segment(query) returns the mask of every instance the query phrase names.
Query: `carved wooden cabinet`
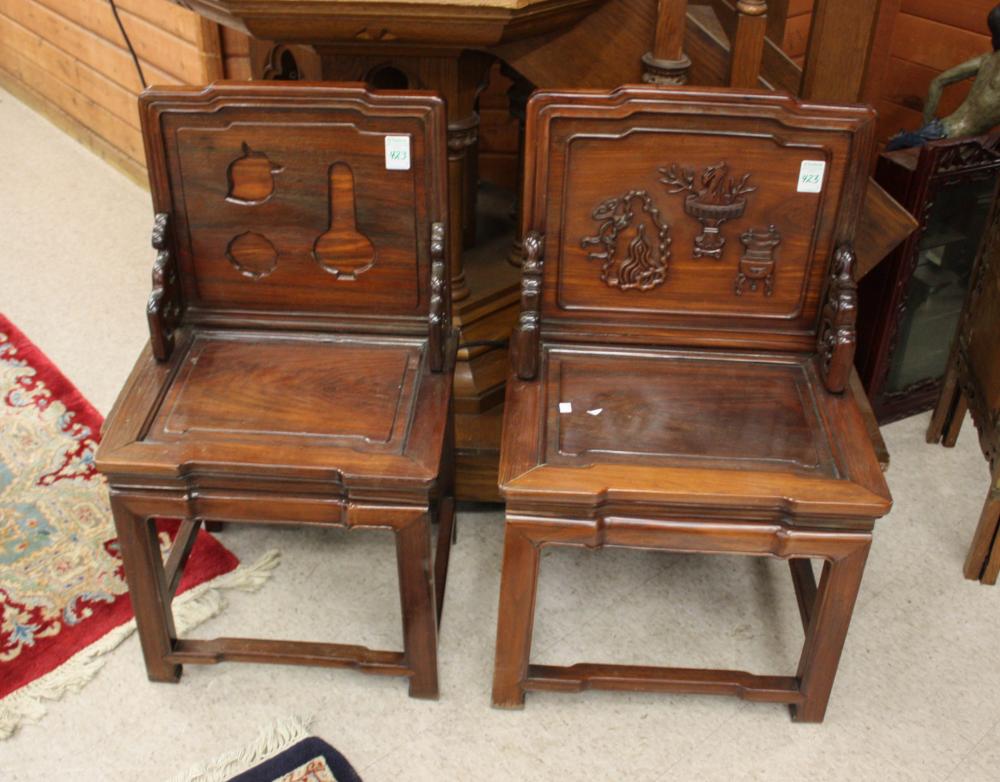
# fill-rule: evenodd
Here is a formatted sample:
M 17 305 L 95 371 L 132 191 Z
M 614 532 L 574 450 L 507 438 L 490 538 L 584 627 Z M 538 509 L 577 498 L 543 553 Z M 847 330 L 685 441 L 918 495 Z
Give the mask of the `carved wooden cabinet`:
M 877 164 L 876 180 L 920 221 L 918 230 L 860 282 L 859 289 L 860 310 L 857 366 L 878 420 L 884 423 L 929 409 L 937 398 L 951 345 L 973 269 L 973 264 L 994 198 L 1000 164 L 1000 134 L 978 138 L 936 142 L 921 148 L 882 153 Z

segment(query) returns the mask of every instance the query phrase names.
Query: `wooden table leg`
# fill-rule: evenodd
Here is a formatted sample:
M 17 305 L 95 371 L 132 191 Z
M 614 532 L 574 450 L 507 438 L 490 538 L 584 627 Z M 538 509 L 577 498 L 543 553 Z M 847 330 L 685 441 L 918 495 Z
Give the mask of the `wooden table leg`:
M 495 707 L 518 708 L 524 705 L 524 682 L 527 676 L 534 616 L 540 554 L 539 546 L 518 529 L 508 523 L 506 527 L 500 594 L 492 702 Z
M 871 540 L 870 535 L 841 558 L 825 562 L 798 669 L 801 691 L 805 698 L 803 703 L 791 706 L 793 718 L 800 722 L 819 722 L 823 720 L 862 578 Z
M 411 697 L 434 699 L 438 697 L 437 656 L 437 628 L 436 603 L 431 551 L 430 513 L 425 513 L 411 523 L 396 529 L 396 541 L 404 643 L 407 664 L 412 670 L 409 693 Z
M 139 636 L 149 680 L 164 682 L 177 682 L 181 676 L 182 666 L 165 662 L 165 656 L 171 652 L 176 636 L 170 604 L 171 597 L 166 579 L 154 521 L 145 515 L 136 513 L 131 509 L 129 500 L 112 492 L 111 505 Z

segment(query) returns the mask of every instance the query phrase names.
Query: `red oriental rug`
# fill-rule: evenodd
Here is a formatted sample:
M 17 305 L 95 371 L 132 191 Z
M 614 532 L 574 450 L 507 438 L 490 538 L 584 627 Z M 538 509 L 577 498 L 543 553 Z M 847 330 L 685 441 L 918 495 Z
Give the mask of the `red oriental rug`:
M 44 702 L 84 686 L 103 665 L 102 657 L 134 631 L 134 622 L 104 483 L 93 463 L 103 417 L 24 334 L 0 314 L 0 739 L 10 736 L 24 721 L 37 721 L 45 712 Z M 266 580 L 278 557 L 272 552 L 251 568 L 237 568 L 238 558 L 202 530 L 194 546 L 174 606 L 178 632 L 192 627 L 222 610 L 221 589 L 255 590 Z M 175 521 L 160 523 L 161 546 L 167 551 L 177 528 Z

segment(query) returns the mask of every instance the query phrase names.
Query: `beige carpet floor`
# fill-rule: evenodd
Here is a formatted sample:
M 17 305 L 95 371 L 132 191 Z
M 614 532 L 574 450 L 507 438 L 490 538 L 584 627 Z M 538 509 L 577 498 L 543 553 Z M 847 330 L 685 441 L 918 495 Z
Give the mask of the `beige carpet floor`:
M 794 725 L 784 707 L 715 697 L 612 693 L 530 694 L 525 711 L 494 711 L 489 704 L 502 532 L 501 514 L 491 507 L 462 511 L 440 641 L 441 698 L 437 703 L 411 700 L 402 681 L 337 670 L 233 664 L 187 668 L 179 685 L 149 684 L 134 636 L 111 655 L 104 670 L 81 692 L 52 705 L 45 720 L 0 743 L 0 780 L 157 780 L 247 742 L 272 721 L 292 714 L 312 720 L 313 732 L 341 749 L 366 780 L 871 780 L 984 780 L 1000 778 L 1000 591 L 963 580 L 960 570 L 989 478 L 969 425 L 953 451 L 924 444 L 925 415 L 886 427 L 893 463 L 888 477 L 897 505 L 879 527 L 825 724 Z M 146 338 L 144 312 L 153 255 L 147 242 L 152 215 L 148 195 L 5 93 L 0 92 L 0 308 L 51 356 L 105 414 Z M 618 551 L 551 551 L 543 560 L 534 655 L 535 662 L 607 661 L 736 667 L 763 673 L 793 673 L 803 637 L 786 565 L 775 561 Z M 285 556 L 270 582 L 257 594 L 231 596 L 228 610 L 196 631 L 200 637 L 255 633 L 393 647 L 401 640 L 393 547 L 387 534 L 229 528 L 222 539 L 247 562 L 274 546 Z

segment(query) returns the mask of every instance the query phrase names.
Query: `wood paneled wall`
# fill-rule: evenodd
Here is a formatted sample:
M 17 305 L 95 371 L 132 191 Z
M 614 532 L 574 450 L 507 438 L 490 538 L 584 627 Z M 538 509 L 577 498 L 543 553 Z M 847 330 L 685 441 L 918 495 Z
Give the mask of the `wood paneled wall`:
M 107 0 L 0 0 L 0 84 L 19 97 L 135 180 L 145 185 L 145 169 L 136 98 L 142 86 Z M 237 64 L 239 52 L 227 57 L 219 27 L 167 0 L 117 0 L 119 14 L 142 65 L 148 84 L 203 83 L 224 77 L 226 63 Z

